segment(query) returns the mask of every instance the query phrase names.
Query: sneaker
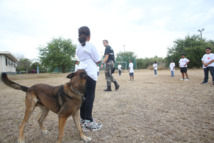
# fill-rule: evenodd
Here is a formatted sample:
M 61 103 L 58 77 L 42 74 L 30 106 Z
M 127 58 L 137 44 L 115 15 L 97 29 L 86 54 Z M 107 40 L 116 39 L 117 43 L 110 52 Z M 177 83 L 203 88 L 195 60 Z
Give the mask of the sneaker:
M 85 120 L 81 119 L 80 120 L 80 125 L 83 129 L 83 126 L 85 122 Z
M 189 81 L 188 77 L 187 79 L 184 79 L 184 81 Z
M 102 124 L 96 123 L 97 122 L 92 122 L 88 120 L 85 120 L 85 122 L 82 128 L 82 129 L 84 132 L 91 131 L 97 131 L 101 129 L 102 128 Z
M 184 80 L 182 77 L 180 80 Z
M 200 83 L 201 84 L 207 84 L 209 82 L 202 81 L 204 82 Z

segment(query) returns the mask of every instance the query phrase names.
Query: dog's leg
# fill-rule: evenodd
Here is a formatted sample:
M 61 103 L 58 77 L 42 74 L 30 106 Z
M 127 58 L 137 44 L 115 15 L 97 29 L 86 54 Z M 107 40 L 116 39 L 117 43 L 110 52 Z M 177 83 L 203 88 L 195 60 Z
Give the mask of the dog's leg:
M 35 98 L 37 97 L 28 97 L 32 95 L 27 95 L 25 99 L 25 103 L 26 107 L 25 114 L 24 118 L 19 130 L 19 137 L 18 142 L 21 143 L 25 143 L 24 138 L 24 133 L 25 125 L 31 115 L 35 108 L 36 104 L 36 100 Z
M 76 126 L 79 132 L 80 136 L 80 137 L 83 141 L 87 142 L 93 140 L 89 137 L 85 136 L 81 128 L 80 123 L 80 110 L 79 110 L 73 115 L 73 119 Z
M 64 132 L 64 127 L 68 117 L 59 117 L 59 132 L 58 139 L 57 143 L 61 143 L 63 138 Z
M 42 113 L 41 112 L 41 116 L 39 120 L 38 121 L 38 122 L 43 134 L 47 134 L 48 132 L 48 130 L 43 126 L 43 122 L 46 117 L 48 114 L 49 110 L 43 106 L 39 105 L 40 108 Z

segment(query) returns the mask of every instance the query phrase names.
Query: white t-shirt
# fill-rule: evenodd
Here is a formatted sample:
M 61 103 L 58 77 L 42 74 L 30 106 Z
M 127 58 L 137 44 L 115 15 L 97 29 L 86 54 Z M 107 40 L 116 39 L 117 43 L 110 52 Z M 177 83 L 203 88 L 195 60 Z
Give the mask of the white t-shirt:
M 214 60 L 214 54 L 212 53 L 208 54 L 204 54 L 204 55 L 201 60 L 204 61 L 205 64 L 210 62 L 210 61 Z M 213 62 L 206 67 L 214 67 L 214 62 Z M 207 68 L 204 66 L 203 64 L 203 68 Z
M 153 66 L 154 70 L 157 70 L 158 65 L 156 64 L 158 63 L 154 63 Z
M 175 65 L 175 63 L 173 61 L 172 64 L 171 62 L 169 66 L 171 71 L 174 71 Z
M 129 73 L 134 73 L 133 64 L 134 63 L 129 63 L 129 69 L 130 67 Z
M 186 58 L 181 58 L 179 61 L 180 68 L 187 67 L 187 65 L 184 65 L 188 62 L 190 61 Z
M 76 63 L 75 66 L 75 73 L 79 68 L 79 67 Z
M 79 69 L 85 69 L 89 77 L 90 77 L 94 80 L 97 81 L 97 64 L 95 64 L 101 60 L 101 59 L 100 55 L 99 55 L 97 50 L 94 45 L 89 42 L 88 43 L 87 41 L 85 46 L 82 46 L 80 43 L 77 47 L 76 54 L 79 59 L 80 63 L 79 64 Z
M 121 70 L 122 66 L 120 65 L 118 65 L 118 70 Z

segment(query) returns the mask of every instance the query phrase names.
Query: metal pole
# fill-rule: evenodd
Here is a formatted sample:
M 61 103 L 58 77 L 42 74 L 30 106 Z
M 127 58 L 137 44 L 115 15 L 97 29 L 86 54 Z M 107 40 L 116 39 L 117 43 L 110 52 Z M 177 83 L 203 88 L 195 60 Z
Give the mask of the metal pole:
M 198 32 L 200 32 L 200 36 L 202 40 L 202 33 L 205 29 L 203 27 L 202 29 L 198 29 Z

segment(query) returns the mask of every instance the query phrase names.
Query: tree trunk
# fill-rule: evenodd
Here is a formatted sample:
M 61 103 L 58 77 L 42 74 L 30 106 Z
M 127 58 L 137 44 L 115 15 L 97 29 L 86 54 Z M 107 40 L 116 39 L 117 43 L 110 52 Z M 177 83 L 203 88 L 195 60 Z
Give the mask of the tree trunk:
M 65 73 L 66 71 L 66 66 L 62 66 L 62 73 Z

